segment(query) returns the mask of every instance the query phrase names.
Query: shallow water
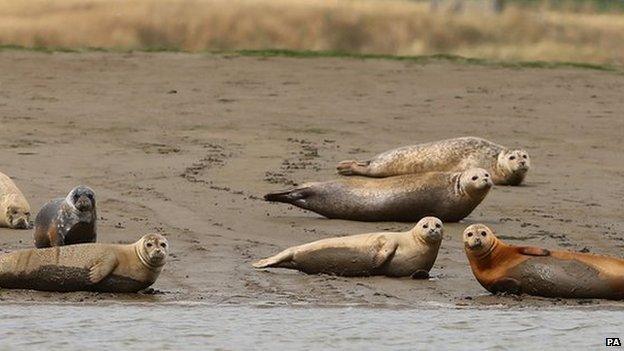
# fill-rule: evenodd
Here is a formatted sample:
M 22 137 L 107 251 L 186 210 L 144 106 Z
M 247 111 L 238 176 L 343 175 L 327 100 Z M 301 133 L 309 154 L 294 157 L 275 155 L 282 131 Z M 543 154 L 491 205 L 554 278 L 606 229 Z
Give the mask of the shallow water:
M 0 350 L 58 348 L 66 350 L 101 349 L 156 349 L 160 350 L 201 349 L 260 349 L 279 348 L 321 350 L 331 349 L 350 350 L 374 349 L 379 350 L 411 350 L 434 349 L 466 350 L 487 349 L 497 350 L 516 349 L 604 349 L 606 337 L 619 337 L 624 340 L 624 312 L 586 309 L 560 310 L 459 309 L 447 307 L 420 309 L 396 309 L 353 307 L 271 307 L 162 304 L 158 305 L 125 305 L 115 304 L 78 306 L 60 305 L 0 305 Z

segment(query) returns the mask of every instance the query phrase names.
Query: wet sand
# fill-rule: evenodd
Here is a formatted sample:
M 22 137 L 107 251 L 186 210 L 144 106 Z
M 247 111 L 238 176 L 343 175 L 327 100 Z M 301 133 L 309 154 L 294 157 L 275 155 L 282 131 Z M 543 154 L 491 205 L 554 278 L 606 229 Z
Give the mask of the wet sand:
M 501 238 L 512 244 L 529 244 L 555 249 L 582 250 L 621 257 L 624 245 L 623 197 L 624 75 L 590 70 L 564 69 L 518 69 L 461 65 L 443 62 L 424 64 L 382 60 L 262 58 L 162 53 L 105 54 L 0 52 L 0 170 L 14 177 L 36 211 L 51 198 L 63 196 L 76 184 L 86 184 L 97 190 L 100 242 L 133 242 L 146 232 L 165 233 L 172 244 L 172 255 L 152 294 L 126 295 L 86 293 L 64 294 L 0 290 L 0 302 L 105 302 L 115 300 L 146 301 L 202 301 L 212 303 L 236 303 L 415 306 L 422 302 L 475 306 L 524 306 L 596 304 L 605 307 L 624 307 L 624 303 L 593 300 L 585 301 L 490 296 L 473 277 L 462 248 L 461 233 L 468 224 L 480 222 L 493 226 Z M 446 225 L 446 234 L 430 280 L 312 276 L 286 270 L 254 271 L 248 263 L 283 248 L 330 236 L 411 228 L 410 223 L 365 223 L 324 219 L 313 213 L 261 200 L 262 194 L 310 180 L 327 180 L 336 177 L 334 164 L 343 159 L 364 158 L 393 147 L 465 135 L 479 136 L 513 147 L 524 147 L 531 153 L 533 168 L 524 187 L 495 187 L 481 205 L 461 223 Z M 8 251 L 32 246 L 32 230 L 15 231 L 0 228 L 0 249 Z

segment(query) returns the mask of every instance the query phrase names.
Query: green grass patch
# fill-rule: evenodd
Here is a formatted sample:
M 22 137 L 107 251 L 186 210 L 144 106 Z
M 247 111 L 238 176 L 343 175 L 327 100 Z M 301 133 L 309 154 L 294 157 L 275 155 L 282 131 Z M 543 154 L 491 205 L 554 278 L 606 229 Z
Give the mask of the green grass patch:
M 620 73 L 624 72 L 621 67 L 605 64 L 598 64 L 578 62 L 521 61 L 504 61 L 475 58 L 470 58 L 449 54 L 442 54 L 411 56 L 407 56 L 383 54 L 368 54 L 331 51 L 320 51 L 276 49 L 267 49 L 265 50 L 223 50 L 198 52 L 214 55 L 226 55 L 260 57 L 320 58 L 344 58 L 365 60 L 369 59 L 403 61 L 423 64 L 443 61 L 461 64 L 515 68 L 542 68 L 546 69 L 559 68 L 575 68 L 615 72 Z M 124 48 L 103 48 L 91 47 L 77 48 L 55 47 L 27 47 L 15 45 L 0 45 L 0 51 L 15 50 L 49 53 L 59 52 L 68 53 L 101 52 L 121 53 L 142 52 L 162 52 L 191 53 L 174 47 L 154 47 L 134 49 Z

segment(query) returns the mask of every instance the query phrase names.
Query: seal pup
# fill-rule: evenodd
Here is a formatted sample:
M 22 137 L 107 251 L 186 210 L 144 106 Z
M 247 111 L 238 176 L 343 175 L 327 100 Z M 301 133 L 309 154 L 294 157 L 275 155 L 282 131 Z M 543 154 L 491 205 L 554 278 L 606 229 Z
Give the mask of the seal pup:
M 45 204 L 36 217 L 35 222 L 34 244 L 38 248 L 67 245 L 82 243 L 96 242 L 97 237 L 96 228 L 96 205 L 95 194 L 93 190 L 86 186 L 78 186 L 71 190 L 67 197 L 55 199 Z
M 384 152 L 367 161 L 358 161 L 352 160 L 340 162 L 337 166 L 338 173 L 345 175 L 361 175 L 371 177 L 386 177 L 404 174 L 436 171 L 459 172 L 475 167 L 487 169 L 492 176 L 494 184 L 501 185 L 519 185 L 524 179 L 530 167 L 530 157 L 524 149 L 510 149 L 481 138 L 473 137 L 456 138 L 410 146 L 406 146 Z
M 63 246 L 41 249 L 26 249 L 0 255 L 0 288 L 27 289 L 62 292 L 77 291 L 91 291 L 124 293 L 137 292 L 150 286 L 156 281 L 166 261 L 169 245 L 165 237 L 158 234 L 147 234 L 133 244 L 125 245 L 95 243 Z
M 463 234 L 463 239 L 466 253 L 475 277 L 484 288 L 493 293 L 527 294 L 546 297 L 624 299 L 624 260 L 615 258 L 584 253 L 565 251 L 555 251 L 534 247 L 519 247 L 507 245 L 496 237 L 493 230 L 482 224 L 475 224 L 466 228 Z
M 443 225 L 440 219 L 433 217 L 424 217 L 412 229 L 406 232 L 387 232 L 363 234 L 325 239 L 302 245 L 289 248 L 271 257 L 256 262 L 251 265 L 256 268 L 266 268 L 271 267 L 295 269 L 310 274 L 317 274 L 322 273 L 343 276 L 360 276 L 383 275 L 393 277 L 403 277 L 408 276 L 421 279 L 426 278 L 436 259 L 443 235 Z
M 333 181 L 308 183 L 290 190 L 265 195 L 265 200 L 289 203 L 301 208 L 315 212 L 329 218 L 365 221 L 393 221 L 414 222 L 425 216 L 435 216 L 446 222 L 457 222 L 470 214 L 476 206 L 480 204 L 493 185 L 489 174 L 485 169 L 475 168 L 459 173 L 435 172 L 412 174 L 383 178 L 365 178 L 359 177 L 345 178 Z
M 14 229 L 30 229 L 30 206 L 23 194 L 10 177 L 0 172 L 0 227 L 6 227 Z

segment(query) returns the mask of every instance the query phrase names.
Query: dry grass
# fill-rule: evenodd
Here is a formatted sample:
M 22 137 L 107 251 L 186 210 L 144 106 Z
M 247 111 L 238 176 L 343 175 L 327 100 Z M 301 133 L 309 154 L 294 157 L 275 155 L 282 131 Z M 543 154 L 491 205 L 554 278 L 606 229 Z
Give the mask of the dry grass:
M 276 48 L 298 50 L 316 50 L 405 55 L 444 53 L 494 59 L 564 61 L 579 61 L 620 65 L 624 63 L 624 14 L 563 13 L 554 11 L 522 8 L 509 8 L 501 14 L 454 14 L 430 11 L 429 4 L 396 0 L 335 0 L 331 1 L 277 0 L 0 0 L 0 44 L 70 48 L 93 47 L 120 49 L 147 49 L 160 48 L 192 51 Z

